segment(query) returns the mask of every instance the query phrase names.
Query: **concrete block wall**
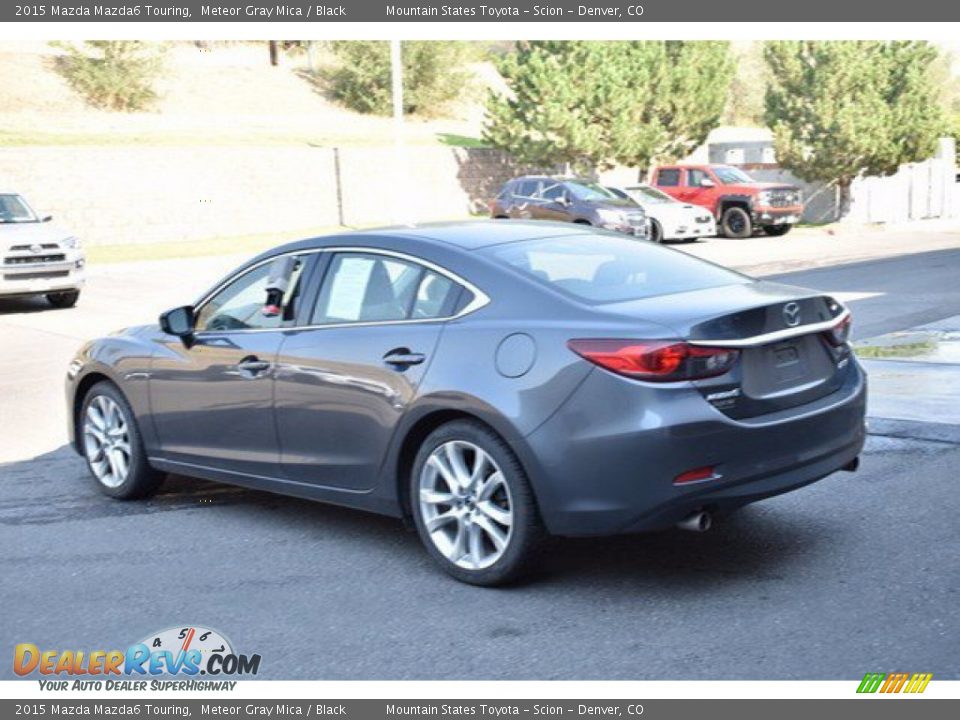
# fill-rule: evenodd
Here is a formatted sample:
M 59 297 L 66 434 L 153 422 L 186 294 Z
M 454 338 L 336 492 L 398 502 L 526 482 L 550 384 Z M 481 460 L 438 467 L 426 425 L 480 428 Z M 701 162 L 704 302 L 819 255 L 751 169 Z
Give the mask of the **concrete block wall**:
M 0 148 L 0 189 L 22 192 L 40 213 L 48 213 L 91 246 L 193 240 L 277 232 L 280 240 L 302 231 L 341 225 L 356 226 L 457 219 L 485 209 L 487 201 L 508 178 L 527 171 L 496 150 L 436 147 L 405 147 L 399 153 L 390 147 L 350 148 L 276 147 L 14 147 Z

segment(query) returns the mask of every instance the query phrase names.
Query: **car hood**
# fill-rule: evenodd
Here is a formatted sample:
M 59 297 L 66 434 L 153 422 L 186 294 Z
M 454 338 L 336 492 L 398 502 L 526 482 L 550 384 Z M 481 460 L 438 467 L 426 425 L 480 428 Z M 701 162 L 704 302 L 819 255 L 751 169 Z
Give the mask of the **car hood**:
M 742 183 L 719 186 L 726 192 L 732 191 L 755 192 L 770 190 L 784 190 L 799 191 L 800 187 L 787 183 L 757 182 L 752 183 Z
M 0 223 L 0 250 L 6 251 L 14 245 L 61 242 L 71 234 L 63 228 L 49 223 Z
M 652 203 L 644 206 L 646 212 L 650 217 L 662 222 L 692 222 L 696 217 L 700 217 L 705 215 L 710 216 L 710 211 L 702 207 L 687 204 L 675 203 Z

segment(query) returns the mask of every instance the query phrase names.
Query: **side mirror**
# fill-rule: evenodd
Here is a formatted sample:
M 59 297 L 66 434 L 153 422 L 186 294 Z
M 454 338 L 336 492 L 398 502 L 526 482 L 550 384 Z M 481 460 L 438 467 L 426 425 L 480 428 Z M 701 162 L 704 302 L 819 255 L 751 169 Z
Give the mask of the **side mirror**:
M 712 188 L 716 186 L 713 180 L 709 178 L 703 178 L 700 182 L 699 186 L 703 188 Z
M 42 217 L 40 221 L 43 223 L 46 223 L 52 221 L 52 215 L 47 215 Z
M 159 323 L 162 331 L 168 334 L 184 338 L 190 337 L 193 333 L 195 328 L 194 321 L 194 308 L 191 306 L 183 306 L 164 312 L 159 319 Z
M 563 207 L 567 207 L 572 204 L 570 198 L 566 195 L 561 195 L 556 199 L 556 203 Z

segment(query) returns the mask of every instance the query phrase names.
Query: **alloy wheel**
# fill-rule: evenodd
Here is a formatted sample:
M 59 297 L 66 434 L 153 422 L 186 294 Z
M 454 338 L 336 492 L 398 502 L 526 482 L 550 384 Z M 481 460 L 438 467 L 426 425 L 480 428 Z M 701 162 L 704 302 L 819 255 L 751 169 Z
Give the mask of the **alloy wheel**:
M 502 557 L 510 543 L 514 521 L 514 508 L 509 487 L 501 470 L 489 454 L 475 444 L 464 441 L 448 441 L 433 450 L 423 467 L 419 481 L 419 507 L 424 526 L 435 547 L 449 561 L 459 567 L 472 570 L 490 567 Z
M 117 402 L 105 395 L 98 395 L 91 400 L 86 409 L 83 424 L 83 433 L 85 453 L 89 466 L 99 482 L 108 487 L 115 488 L 121 485 L 129 475 L 132 452 L 127 420 Z

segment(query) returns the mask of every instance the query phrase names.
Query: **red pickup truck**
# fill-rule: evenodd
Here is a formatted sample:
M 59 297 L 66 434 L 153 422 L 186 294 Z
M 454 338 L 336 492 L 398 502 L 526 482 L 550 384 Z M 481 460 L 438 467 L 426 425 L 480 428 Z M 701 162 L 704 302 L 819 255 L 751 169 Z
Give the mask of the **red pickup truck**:
M 803 211 L 802 191 L 794 185 L 756 182 L 737 167 L 722 165 L 672 165 L 656 167 L 653 172 L 651 184 L 680 201 L 701 206 L 710 210 L 714 215 L 721 231 L 726 237 L 743 238 L 750 237 L 758 226 L 768 235 L 780 236 L 785 234 L 799 221 Z

